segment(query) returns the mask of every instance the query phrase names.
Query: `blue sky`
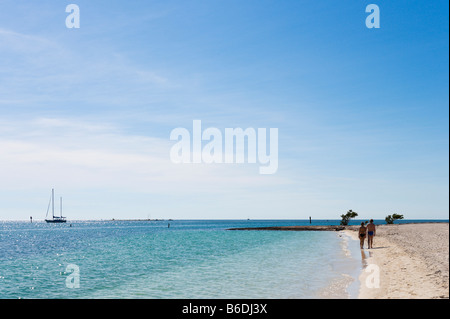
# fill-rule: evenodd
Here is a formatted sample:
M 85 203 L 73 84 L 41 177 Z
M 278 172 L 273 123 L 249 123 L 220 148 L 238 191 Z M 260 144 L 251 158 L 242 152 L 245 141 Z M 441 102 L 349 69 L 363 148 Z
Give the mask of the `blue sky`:
M 1 1 L 0 12 L 0 219 L 44 218 L 51 187 L 64 197 L 66 215 L 72 219 L 149 218 L 336 218 L 351 208 L 362 218 L 384 218 L 387 214 L 402 213 L 407 218 L 449 218 L 449 146 L 448 1 L 300 1 L 35 1 Z M 275 175 L 259 175 L 256 164 L 173 164 L 169 158 L 171 130 L 177 127 L 191 128 L 194 119 L 200 119 L 204 127 L 279 128 L 279 169 Z M 381 29 L 367 29 L 365 7 L 370 3 L 378 4 L 381 12 Z M 80 6 L 81 28 L 67 30 L 65 6 L 71 3 Z

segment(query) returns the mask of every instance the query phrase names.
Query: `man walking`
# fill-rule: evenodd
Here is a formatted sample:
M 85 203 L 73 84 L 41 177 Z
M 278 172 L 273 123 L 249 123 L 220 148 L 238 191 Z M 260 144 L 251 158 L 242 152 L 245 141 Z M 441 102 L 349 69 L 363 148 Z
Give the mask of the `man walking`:
M 375 236 L 376 232 L 376 228 L 374 222 L 373 224 L 373 219 L 371 219 L 369 224 L 367 226 L 368 247 L 369 249 L 373 248 L 373 237 Z

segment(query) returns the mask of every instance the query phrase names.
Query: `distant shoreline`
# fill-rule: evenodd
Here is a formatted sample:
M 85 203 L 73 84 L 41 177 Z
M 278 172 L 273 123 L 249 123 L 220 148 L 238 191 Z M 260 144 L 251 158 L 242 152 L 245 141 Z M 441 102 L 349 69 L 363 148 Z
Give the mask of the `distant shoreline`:
M 232 228 L 226 230 L 259 230 L 282 231 L 336 231 L 351 230 L 355 230 L 360 226 L 358 225 L 303 225 L 301 226 L 280 226 L 256 227 Z M 403 225 L 426 224 L 436 224 L 449 223 L 449 220 L 438 220 L 434 221 L 430 220 L 425 220 L 422 222 L 418 222 L 415 220 L 410 222 L 406 221 L 401 223 L 391 224 L 375 224 L 378 226 L 394 226 Z

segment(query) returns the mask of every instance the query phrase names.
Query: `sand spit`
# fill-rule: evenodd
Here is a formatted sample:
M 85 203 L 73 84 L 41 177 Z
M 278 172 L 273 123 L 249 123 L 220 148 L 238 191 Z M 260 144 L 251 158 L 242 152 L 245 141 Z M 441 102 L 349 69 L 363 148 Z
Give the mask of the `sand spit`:
M 260 227 L 238 228 L 231 228 L 227 230 L 265 230 L 286 231 L 338 231 L 345 230 L 345 226 L 278 226 L 276 227 Z

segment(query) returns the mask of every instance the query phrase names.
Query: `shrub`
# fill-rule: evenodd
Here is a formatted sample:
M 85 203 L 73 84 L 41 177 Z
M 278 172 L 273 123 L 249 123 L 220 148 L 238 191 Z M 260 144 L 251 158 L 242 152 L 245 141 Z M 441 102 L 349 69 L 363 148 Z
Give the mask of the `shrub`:
M 404 219 L 404 216 L 399 214 L 394 214 L 386 216 L 385 220 L 387 224 L 394 224 L 394 222 L 395 220 Z
M 342 219 L 340 223 L 340 225 L 348 225 L 349 222 L 351 218 L 354 218 L 359 215 L 357 213 L 352 211 L 353 210 L 349 210 L 346 214 L 343 214 L 340 216 Z

